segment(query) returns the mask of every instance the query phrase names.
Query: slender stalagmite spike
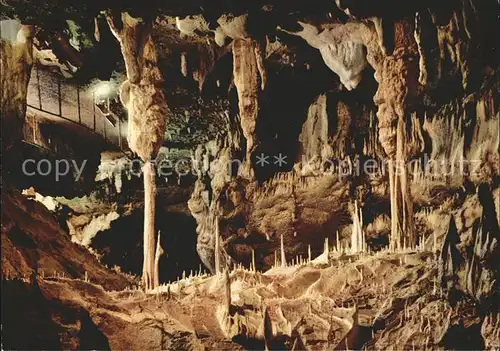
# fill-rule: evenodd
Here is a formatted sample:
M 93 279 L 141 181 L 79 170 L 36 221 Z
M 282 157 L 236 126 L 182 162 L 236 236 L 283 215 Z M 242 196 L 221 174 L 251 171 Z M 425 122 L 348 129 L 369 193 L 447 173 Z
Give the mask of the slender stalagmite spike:
M 309 243 L 308 248 L 308 262 L 311 262 L 312 257 L 311 252 L 311 247 Z
M 437 251 L 437 241 L 436 232 L 434 229 L 433 234 L 433 252 L 436 253 Z
M 161 247 L 160 236 L 161 232 L 159 231 L 158 230 L 157 244 L 155 253 L 154 264 L 154 270 L 153 274 L 154 284 L 153 288 L 158 288 L 160 284 L 159 283 L 159 261 L 161 256 L 164 252 L 163 248 Z
M 274 251 L 274 267 L 277 267 L 278 266 L 277 261 L 277 253 L 278 252 Z
M 231 300 L 231 281 L 229 273 L 227 267 L 224 271 L 225 277 L 225 285 L 226 303 L 226 307 L 228 315 L 230 314 Z
M 340 252 L 341 250 L 339 238 L 339 233 L 337 229 L 336 234 L 336 250 Z
M 284 246 L 283 238 L 283 234 L 281 234 L 281 248 L 280 246 L 281 252 L 281 265 L 282 267 L 286 267 L 286 260 Z
M 252 268 L 251 268 L 253 273 L 256 273 L 255 255 L 255 252 L 253 248 L 252 250 Z
M 218 276 L 220 273 L 220 253 L 219 234 L 219 222 L 217 216 L 215 219 L 215 274 Z

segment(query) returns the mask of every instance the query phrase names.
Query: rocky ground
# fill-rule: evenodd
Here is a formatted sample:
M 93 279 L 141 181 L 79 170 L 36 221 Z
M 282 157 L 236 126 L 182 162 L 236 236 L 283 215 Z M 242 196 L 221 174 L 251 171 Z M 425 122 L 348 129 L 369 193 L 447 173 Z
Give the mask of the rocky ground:
M 134 278 L 103 267 L 86 249 L 70 241 L 68 234 L 62 232 L 54 216 L 44 206 L 11 190 L 3 197 L 2 216 L 8 220 L 2 224 L 3 348 L 41 349 L 160 349 L 192 350 L 255 349 L 325 350 L 336 349 L 495 349 L 499 347 L 500 321 L 498 311 L 498 296 L 490 293 L 498 287 L 494 281 L 489 286 L 484 274 L 491 270 L 491 256 L 482 256 L 480 266 L 471 274 L 483 277 L 474 297 L 461 282 L 462 272 L 456 267 L 443 278 L 442 237 L 428 240 L 417 248 L 394 252 L 384 250 L 374 253 L 352 251 L 348 244 L 341 241 L 327 244 L 328 249 L 317 257 L 285 257 L 286 264 L 282 266 L 280 253 L 272 268 L 264 272 L 236 265 L 214 276 L 199 272 L 186 272 L 177 281 L 161 286 L 157 292 L 144 293 Z M 478 216 L 484 218 L 476 196 L 466 199 L 465 211 L 471 211 L 477 206 Z

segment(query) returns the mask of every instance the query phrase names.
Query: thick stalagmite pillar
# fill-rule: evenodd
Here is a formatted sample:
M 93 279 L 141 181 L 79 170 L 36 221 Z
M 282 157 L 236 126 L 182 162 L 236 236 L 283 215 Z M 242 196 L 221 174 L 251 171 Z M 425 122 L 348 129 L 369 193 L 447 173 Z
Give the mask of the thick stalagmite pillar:
M 379 139 L 388 158 L 388 170 L 390 189 L 391 211 L 391 229 L 390 248 L 395 249 L 403 248 L 404 244 L 413 247 L 416 243 L 413 220 L 413 206 L 410 189 L 410 183 L 407 165 L 409 157 L 419 148 L 419 140 L 415 140 L 407 135 L 408 124 L 412 122 L 411 116 L 412 102 L 416 96 L 418 87 L 418 64 L 416 47 L 408 44 L 408 38 L 412 38 L 412 30 L 403 24 L 396 26 L 396 40 L 394 53 L 390 56 L 384 56 L 383 60 L 376 69 L 375 77 L 379 85 L 374 101 L 378 106 L 377 116 L 379 121 Z
M 155 289 L 158 285 L 158 267 L 155 267 L 155 199 L 156 192 L 154 167 L 152 162 L 156 157 L 164 139 L 165 128 L 168 109 L 164 93 L 161 87 L 163 80 L 158 65 L 155 46 L 151 36 L 152 24 L 139 18 L 133 18 L 127 13 L 122 13 L 120 18 L 109 16 L 108 21 L 111 30 L 120 43 L 122 54 L 126 65 L 127 79 L 121 86 L 120 97 L 128 112 L 129 117 L 128 138 L 129 147 L 145 162 L 143 169 L 145 197 L 144 243 L 143 283 L 146 290 Z

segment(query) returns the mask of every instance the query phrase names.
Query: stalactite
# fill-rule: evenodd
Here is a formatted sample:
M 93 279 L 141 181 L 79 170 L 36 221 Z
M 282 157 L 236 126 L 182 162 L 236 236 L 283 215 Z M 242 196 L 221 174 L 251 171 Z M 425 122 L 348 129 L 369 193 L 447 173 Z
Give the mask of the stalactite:
M 431 16 L 429 12 L 424 10 L 415 14 L 415 33 L 414 31 L 415 40 L 418 46 L 419 58 L 419 83 L 425 86 L 435 87 L 440 79 L 441 73 L 441 61 L 439 47 L 437 40 L 437 33 L 436 28 L 432 22 Z
M 266 78 L 265 69 L 263 63 L 263 50 L 260 43 L 256 40 L 249 38 L 244 39 L 235 39 L 232 44 L 233 58 L 233 73 L 234 81 L 238 94 L 238 102 L 240 118 L 242 130 L 247 142 L 246 149 L 246 158 L 243 170 L 245 176 L 253 177 L 253 172 L 251 169 L 251 162 L 250 157 L 258 142 L 255 131 L 259 110 L 259 93 L 258 80 L 260 75 L 261 85 L 260 89 L 264 89 L 266 82 Z
M 33 63 L 33 44 L 34 26 L 22 25 L 19 30 L 16 38 L 9 41 L 3 38 L 0 42 L 1 51 L 0 60 L 0 67 L 1 95 L 0 108 L 2 123 L 2 151 L 8 150 L 13 144 L 21 141 L 23 137 L 23 126 L 25 121 L 27 94 L 29 80 Z M 15 88 L 11 84 L 16 84 Z

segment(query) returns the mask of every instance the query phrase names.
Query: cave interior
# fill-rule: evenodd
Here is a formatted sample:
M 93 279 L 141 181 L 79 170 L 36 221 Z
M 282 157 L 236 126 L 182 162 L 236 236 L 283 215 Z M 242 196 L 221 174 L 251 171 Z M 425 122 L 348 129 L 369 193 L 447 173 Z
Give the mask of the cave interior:
M 0 4 L 2 159 L 2 349 L 223 350 L 496 350 L 500 349 L 500 51 L 500 3 L 495 0 L 453 0 L 411 2 L 354 0 L 318 1 L 280 0 L 86 1 L 2 0 Z

